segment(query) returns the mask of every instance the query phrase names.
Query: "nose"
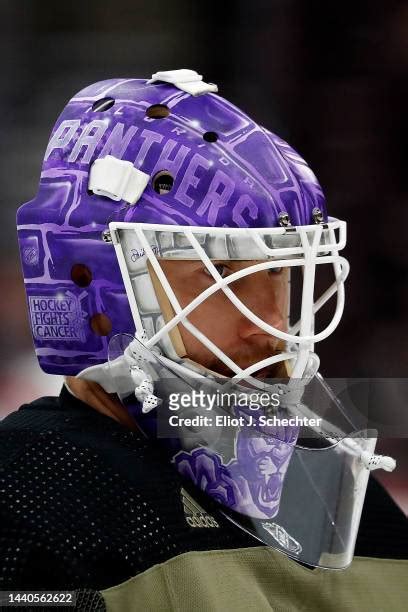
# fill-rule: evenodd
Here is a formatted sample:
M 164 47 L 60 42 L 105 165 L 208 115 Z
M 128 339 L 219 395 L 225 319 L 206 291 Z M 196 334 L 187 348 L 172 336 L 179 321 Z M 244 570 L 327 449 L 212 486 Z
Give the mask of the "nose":
M 247 308 L 264 322 L 281 331 L 287 331 L 288 301 L 288 280 L 286 276 L 273 276 L 274 272 L 262 271 L 246 277 L 237 283 L 237 287 L 234 291 L 238 297 Z M 249 319 L 246 315 L 241 313 L 239 328 L 239 335 L 241 339 L 248 341 L 252 343 L 264 344 L 271 341 L 271 334 Z

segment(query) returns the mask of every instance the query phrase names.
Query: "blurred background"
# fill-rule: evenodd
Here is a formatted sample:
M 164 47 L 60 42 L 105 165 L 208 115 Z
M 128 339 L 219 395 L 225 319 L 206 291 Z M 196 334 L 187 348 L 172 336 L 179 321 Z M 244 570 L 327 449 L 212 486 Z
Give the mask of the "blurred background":
M 334 377 L 405 377 L 407 368 L 408 255 L 406 229 L 408 225 L 408 186 L 406 168 L 408 61 L 408 3 L 398 0 L 344 0 L 340 3 L 294 0 L 195 2 L 184 0 L 127 0 L 56 3 L 48 0 L 0 1 L 1 116 L 1 240 L 0 357 L 0 418 L 36 396 L 59 393 L 62 380 L 41 373 L 33 354 L 16 242 L 15 213 L 18 206 L 36 194 L 43 156 L 53 124 L 68 99 L 89 83 L 114 77 L 149 77 L 154 71 L 188 67 L 204 75 L 204 79 L 219 84 L 219 92 L 287 141 L 307 159 L 326 192 L 330 214 L 349 221 L 347 256 L 351 263 L 345 314 L 337 332 L 319 346 L 323 375 Z M 408 455 L 406 439 L 381 440 L 381 449 L 399 458 L 399 469 L 393 474 L 381 477 L 402 508 L 408 509 Z

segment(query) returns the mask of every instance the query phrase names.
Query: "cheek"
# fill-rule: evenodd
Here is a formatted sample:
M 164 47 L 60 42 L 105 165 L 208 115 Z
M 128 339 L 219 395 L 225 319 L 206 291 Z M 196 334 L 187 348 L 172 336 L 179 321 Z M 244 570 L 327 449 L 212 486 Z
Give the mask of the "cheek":
M 276 300 L 279 307 L 280 311 L 286 314 L 287 312 L 289 301 L 288 285 L 286 284 L 284 285 L 283 285 L 277 290 L 276 295 Z
M 220 338 L 232 332 L 236 328 L 239 318 L 242 316 L 227 297 L 222 292 L 218 292 L 206 300 L 192 312 L 189 318 L 197 327 L 201 331 L 207 335 L 211 339 Z

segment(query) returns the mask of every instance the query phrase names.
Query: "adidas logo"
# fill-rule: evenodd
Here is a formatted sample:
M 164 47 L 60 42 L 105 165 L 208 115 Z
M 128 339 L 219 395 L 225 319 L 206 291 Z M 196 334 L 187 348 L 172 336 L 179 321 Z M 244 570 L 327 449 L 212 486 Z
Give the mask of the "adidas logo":
M 181 492 L 181 498 L 183 505 L 186 521 L 190 527 L 197 528 L 219 528 L 219 525 L 216 520 L 203 509 L 182 487 Z

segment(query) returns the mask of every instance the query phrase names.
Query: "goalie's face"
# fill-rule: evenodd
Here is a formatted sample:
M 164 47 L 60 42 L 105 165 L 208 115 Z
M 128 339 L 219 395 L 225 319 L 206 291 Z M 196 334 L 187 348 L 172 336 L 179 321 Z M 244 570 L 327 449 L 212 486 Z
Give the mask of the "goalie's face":
M 187 316 L 190 322 L 240 367 L 245 368 L 284 350 L 282 341 L 259 328 L 238 310 L 222 290 L 218 289 Z M 289 268 L 276 268 L 249 274 L 228 285 L 234 293 L 251 311 L 268 324 L 282 331 L 287 331 L 288 296 L 289 288 Z M 183 308 L 215 282 L 212 276 L 201 261 L 171 260 L 161 259 L 160 264 L 175 294 Z M 180 323 L 179 328 L 188 358 L 220 374 L 231 375 L 230 369 Z M 222 278 L 260 262 L 258 261 L 227 261 L 213 261 Z M 273 376 L 275 370 L 271 368 L 263 372 L 258 372 L 258 375 Z

